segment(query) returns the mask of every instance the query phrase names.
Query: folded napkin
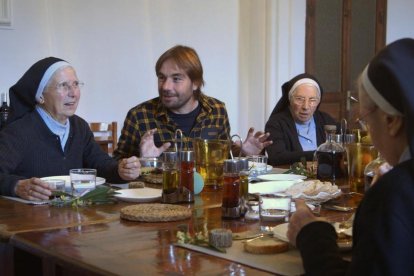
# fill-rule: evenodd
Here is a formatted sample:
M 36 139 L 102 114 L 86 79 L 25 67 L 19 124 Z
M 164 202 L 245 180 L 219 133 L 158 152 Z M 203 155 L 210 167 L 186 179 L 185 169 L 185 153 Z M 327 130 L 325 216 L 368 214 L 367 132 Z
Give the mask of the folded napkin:
M 342 192 L 337 186 L 338 185 L 333 185 L 329 182 L 322 182 L 318 180 L 306 180 L 308 181 L 299 182 L 293 185 L 286 190 L 285 193 L 292 196 L 292 198 L 300 198 L 304 200 L 309 203 L 322 203 L 334 198 L 338 197 Z

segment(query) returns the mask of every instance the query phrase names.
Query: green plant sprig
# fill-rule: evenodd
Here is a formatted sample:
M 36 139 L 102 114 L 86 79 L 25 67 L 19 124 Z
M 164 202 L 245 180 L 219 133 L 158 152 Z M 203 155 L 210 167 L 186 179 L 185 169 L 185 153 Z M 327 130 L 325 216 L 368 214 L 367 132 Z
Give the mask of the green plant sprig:
M 208 239 L 208 232 L 206 228 L 202 231 L 198 232 L 193 236 L 188 232 L 182 231 L 178 231 L 176 236 L 177 238 L 177 242 L 183 244 L 191 244 L 202 247 L 208 248 L 222 253 L 226 253 L 226 249 L 225 248 L 217 247 L 211 244 Z
M 117 192 L 113 189 L 109 187 L 105 186 L 100 186 L 95 189 L 83 195 L 78 197 L 74 197 L 68 193 L 62 192 L 56 193 L 57 198 L 54 199 L 50 202 L 52 206 L 57 206 L 61 207 L 66 206 L 72 206 L 76 207 L 81 206 L 86 206 L 96 204 L 103 204 L 114 203 L 116 202 L 114 196 Z
M 289 170 L 285 171 L 284 174 L 294 174 L 307 176 L 309 178 L 314 178 L 315 176 L 315 172 L 311 169 L 312 168 L 308 169 L 306 163 L 306 159 L 301 159 L 301 162 L 296 162 L 291 165 Z

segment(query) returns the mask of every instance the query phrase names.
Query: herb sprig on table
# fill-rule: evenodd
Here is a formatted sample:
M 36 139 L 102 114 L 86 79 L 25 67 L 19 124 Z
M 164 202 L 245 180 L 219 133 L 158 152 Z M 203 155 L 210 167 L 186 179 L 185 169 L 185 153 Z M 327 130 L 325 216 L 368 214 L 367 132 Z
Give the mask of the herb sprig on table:
M 55 194 L 56 198 L 50 201 L 51 206 L 57 206 L 61 207 L 66 206 L 86 206 L 96 204 L 103 204 L 114 203 L 115 201 L 114 195 L 117 194 L 115 190 L 109 187 L 105 186 L 100 186 L 95 189 L 81 196 L 75 197 L 67 193 L 63 192 L 59 192 Z
M 209 241 L 207 226 L 205 224 L 204 227 L 203 231 L 197 232 L 196 232 L 193 237 L 188 231 L 178 231 L 176 236 L 177 238 L 177 243 L 186 244 L 191 244 L 215 250 L 222 253 L 226 253 L 226 249 L 212 245 Z
M 284 174 L 294 174 L 307 176 L 309 178 L 313 178 L 315 177 L 315 173 L 312 167 L 309 167 L 308 169 L 306 159 L 302 158 L 304 159 L 301 159 L 301 162 L 296 162 L 291 165 L 289 170 L 285 171 Z

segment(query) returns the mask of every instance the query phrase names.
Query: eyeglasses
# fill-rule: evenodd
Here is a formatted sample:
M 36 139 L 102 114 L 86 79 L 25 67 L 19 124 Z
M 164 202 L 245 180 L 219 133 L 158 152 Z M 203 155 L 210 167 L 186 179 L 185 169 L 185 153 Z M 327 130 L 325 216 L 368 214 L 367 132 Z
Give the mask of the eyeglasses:
M 377 110 L 377 106 L 372 109 L 368 111 L 364 114 L 355 120 L 361 125 L 361 127 L 364 129 L 368 129 L 368 125 L 369 126 L 366 120 L 367 117 Z
M 79 81 L 75 81 L 71 83 L 71 84 L 67 82 L 62 82 L 57 84 L 56 87 L 58 91 L 67 93 L 68 92 L 69 92 L 71 88 L 74 90 L 78 90 L 85 85 L 84 84 L 84 83 Z
M 293 100 L 294 104 L 301 105 L 306 104 L 304 103 L 308 102 L 310 107 L 314 107 L 318 105 L 319 103 L 319 99 L 317 98 L 309 98 L 301 97 L 295 96 L 297 97 L 293 97 Z

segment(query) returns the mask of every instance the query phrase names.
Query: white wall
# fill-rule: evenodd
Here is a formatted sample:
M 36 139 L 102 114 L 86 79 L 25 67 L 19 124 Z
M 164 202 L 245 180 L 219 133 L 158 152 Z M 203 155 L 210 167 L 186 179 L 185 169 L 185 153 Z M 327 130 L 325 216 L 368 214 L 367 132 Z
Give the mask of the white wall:
M 86 84 L 82 91 L 82 97 L 77 114 L 89 121 L 118 121 L 121 129 L 127 110 L 139 103 L 158 95 L 154 68 L 155 62 L 164 51 L 177 44 L 184 44 L 195 48 L 199 54 L 204 67 L 206 85 L 204 90 L 207 94 L 226 102 L 233 133 L 240 133 L 243 138 L 249 125 L 261 130 L 279 97 L 281 84 L 292 76 L 304 71 L 305 27 L 305 0 L 137 0 L 133 1 L 91 0 L 12 0 L 12 29 L 0 29 L 0 92 L 7 91 L 35 61 L 46 56 L 54 55 L 70 61 L 76 68 L 79 76 Z M 414 37 L 413 20 L 410 11 L 414 10 L 414 2 L 410 0 L 388 0 L 387 42 L 406 36 Z
M 5 91 L 19 79 L 27 68 L 40 58 L 51 55 L 66 59 L 74 65 L 80 78 L 85 82 L 77 114 L 89 121 L 105 121 L 118 120 L 121 129 L 127 110 L 141 102 L 157 96 L 157 85 L 154 68 L 157 59 L 167 49 L 177 44 L 184 44 L 195 48 L 201 59 L 204 68 L 206 84 L 204 90 L 207 94 L 226 102 L 233 130 L 238 131 L 238 109 L 236 100 L 238 88 L 237 74 L 238 58 L 238 17 L 239 3 L 235 0 L 196 0 L 150 0 L 128 1 L 92 0 L 35 0 L 31 1 L 13 0 L 13 25 L 11 30 L 0 29 L 0 91 Z
M 409 37 L 414 38 L 414 16 L 414 1 L 410 0 L 388 0 L 387 15 L 387 36 L 386 40 L 388 44 L 389 43 L 400 38 Z

